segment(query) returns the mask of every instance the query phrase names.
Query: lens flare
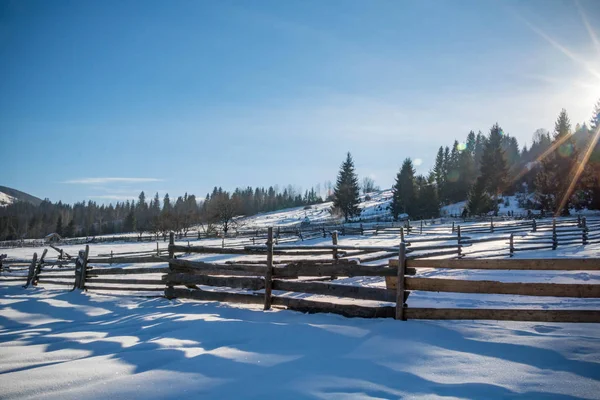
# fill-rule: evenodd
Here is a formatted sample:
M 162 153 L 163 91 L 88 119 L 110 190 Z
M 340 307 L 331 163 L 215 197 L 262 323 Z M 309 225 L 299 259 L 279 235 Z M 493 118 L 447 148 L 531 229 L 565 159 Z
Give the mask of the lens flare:
M 457 182 L 460 176 L 460 174 L 458 170 L 450 170 L 448 173 L 447 178 L 449 182 Z
M 458 151 L 459 151 L 463 152 L 462 151 L 466 150 L 467 147 L 465 143 L 458 143 L 456 147 Z
M 573 144 L 569 143 L 564 143 L 558 148 L 558 152 L 559 156 L 563 158 L 567 158 L 572 156 L 574 151 L 574 147 Z
M 422 165 L 422 161 L 423 163 L 422 159 L 418 158 L 416 158 L 413 162 L 413 163 L 415 166 L 419 166 Z

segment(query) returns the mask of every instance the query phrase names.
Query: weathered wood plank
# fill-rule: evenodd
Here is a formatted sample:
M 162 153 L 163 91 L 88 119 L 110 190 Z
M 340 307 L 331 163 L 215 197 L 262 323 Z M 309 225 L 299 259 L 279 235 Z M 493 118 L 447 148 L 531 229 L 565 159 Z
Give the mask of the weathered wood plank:
M 222 277 L 202 275 L 193 275 L 181 273 L 171 273 L 166 276 L 165 280 L 168 285 L 175 285 L 182 284 L 186 285 L 191 284 L 210 286 L 223 287 L 237 288 L 253 290 L 260 290 L 265 287 L 265 283 L 262 277 L 249 278 L 247 277 Z
M 350 277 L 359 276 L 395 276 L 397 272 L 396 268 L 389 268 L 385 266 L 344 265 L 344 264 L 337 265 L 333 264 L 310 265 L 296 264 L 291 264 L 284 267 L 274 266 L 274 276 L 279 277 L 315 276 L 346 276 Z
M 130 284 L 135 285 L 139 284 L 158 285 L 163 285 L 166 283 L 162 280 L 138 279 L 116 279 L 94 278 L 88 278 L 87 282 L 91 284 L 95 284 L 99 283 L 106 284 Z
M 468 293 L 491 294 L 506 294 L 532 296 L 567 297 L 584 298 L 600 298 L 600 285 L 586 284 L 533 283 L 486 281 L 462 280 L 435 278 L 424 278 L 412 277 L 405 280 L 407 289 L 412 290 L 442 292 Z
M 399 253 L 397 267 L 396 292 L 396 296 L 395 319 L 400 320 L 405 320 L 404 309 L 404 299 L 405 293 L 404 293 L 406 285 L 405 281 L 406 259 L 406 250 L 405 243 L 401 242 L 399 246 Z
M 493 259 L 487 260 L 465 259 L 422 260 L 418 259 L 408 259 L 407 266 L 414 268 L 433 268 L 456 269 L 479 269 L 518 270 L 573 270 L 577 271 L 590 270 L 600 270 L 600 258 L 580 258 L 578 259 L 571 258 L 567 259 Z M 391 266 L 397 266 L 397 260 L 391 260 Z
M 59 281 L 43 279 L 39 279 L 41 280 L 38 280 L 38 284 L 51 284 L 58 285 L 69 286 L 69 287 L 73 286 L 73 281 L 68 282 L 66 281 Z
M 257 275 L 264 275 L 266 270 L 265 265 L 225 264 L 215 264 L 198 261 L 192 261 L 180 259 L 170 259 L 169 263 L 173 269 L 185 269 L 199 271 L 208 275 L 234 275 L 245 272 Z
M 163 257 L 149 256 L 144 256 L 142 257 L 124 257 L 102 258 L 91 258 L 88 260 L 88 264 L 129 264 L 136 263 L 134 264 L 143 263 L 155 263 L 168 262 L 168 259 Z
M 205 301 L 214 301 L 236 303 L 264 305 L 264 295 L 223 292 L 217 292 L 207 291 L 200 289 L 181 289 L 168 287 L 165 291 L 165 296 L 169 298 L 184 298 Z
M 338 314 L 347 317 L 378 318 L 376 317 L 394 318 L 395 308 L 391 306 L 377 307 L 372 307 L 347 304 L 338 304 L 302 299 L 277 296 L 273 296 L 273 305 L 283 306 L 296 311 L 307 313 L 329 313 Z
M 88 269 L 87 276 L 110 275 L 120 275 L 137 274 L 160 273 L 162 274 L 170 272 L 169 268 L 166 267 L 162 268 L 145 268 L 100 268 Z
M 212 254 L 249 254 L 250 252 L 244 249 L 230 248 L 213 247 L 203 246 L 193 246 L 173 245 L 169 245 L 169 250 L 173 252 L 193 253 Z
M 43 270 L 42 273 L 38 275 L 38 279 L 43 279 L 47 278 L 56 279 L 73 279 L 75 278 L 75 274 L 67 274 L 63 275 L 59 274 L 46 274 Z
M 407 308 L 405 311 L 407 319 L 426 319 L 449 320 L 497 320 L 520 321 L 549 322 L 567 322 L 590 323 L 600 323 L 600 310 L 537 310 L 515 309 L 449 309 L 427 308 Z
M 359 299 L 391 302 L 395 302 L 395 291 L 379 288 L 366 287 L 346 285 L 329 283 L 282 280 L 273 280 L 273 289 L 276 290 L 305 293 Z
M 273 228 L 269 226 L 268 230 L 267 249 L 267 263 L 264 281 L 265 290 L 264 297 L 264 310 L 269 310 L 271 307 L 273 279 Z
M 139 286 L 127 287 L 121 287 L 99 286 L 86 286 L 85 290 L 91 290 L 114 291 L 163 291 L 166 289 L 163 287 L 143 287 Z

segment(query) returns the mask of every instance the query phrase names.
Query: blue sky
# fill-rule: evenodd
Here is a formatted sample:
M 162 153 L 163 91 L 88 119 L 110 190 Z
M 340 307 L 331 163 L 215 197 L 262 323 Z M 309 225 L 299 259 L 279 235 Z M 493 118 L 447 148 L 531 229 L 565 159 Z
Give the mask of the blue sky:
M 353 154 L 359 176 L 371 176 L 382 188 L 391 185 L 404 157 L 422 160 L 417 172 L 426 173 L 431 167 L 437 148 L 465 138 L 470 129 L 486 132 L 496 121 L 522 144 L 529 141 L 537 128 L 552 129 L 556 116 L 564 106 L 574 123 L 587 121 L 600 94 L 600 1 L 449 1 L 113 1 L 0 1 L 0 134 L 1 162 L 0 183 L 54 201 L 72 202 L 86 200 L 105 202 L 137 197 L 139 192 L 181 195 L 185 192 L 203 196 L 214 187 L 294 185 L 305 189 L 334 178 L 347 150 Z

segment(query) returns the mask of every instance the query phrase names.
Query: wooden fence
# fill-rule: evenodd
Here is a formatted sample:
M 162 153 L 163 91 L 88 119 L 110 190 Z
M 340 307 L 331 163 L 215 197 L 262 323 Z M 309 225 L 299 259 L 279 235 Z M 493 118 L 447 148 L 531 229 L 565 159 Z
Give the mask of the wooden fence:
M 511 283 L 491 281 L 471 281 L 423 277 L 416 273 L 423 268 L 482 270 L 600 271 L 600 259 L 545 259 L 527 260 L 505 259 L 427 259 L 432 254 L 439 256 L 460 254 L 461 246 L 419 246 L 422 242 L 414 241 L 409 248 L 404 241 L 397 246 L 350 246 L 337 244 L 337 234 L 333 236 L 331 245 L 313 246 L 274 245 L 273 231 L 269 230 L 267 244 L 239 249 L 228 249 L 177 245 L 171 234 L 167 256 L 131 254 L 89 257 L 89 245 L 79 254 L 66 260 L 46 261 L 46 251 L 38 258 L 36 253 L 31 260 L 4 260 L 0 282 L 8 280 L 22 281 L 25 287 L 39 285 L 59 285 L 67 288 L 104 292 L 154 293 L 165 297 L 262 305 L 265 310 L 275 306 L 305 312 L 329 312 L 351 317 L 393 317 L 400 320 L 413 319 L 478 319 L 562 322 L 600 322 L 600 310 L 558 310 L 413 308 L 408 306 L 410 291 L 444 292 L 586 298 L 600 298 L 600 284 Z M 185 259 L 186 254 L 212 254 L 254 255 L 248 259 L 221 264 Z M 368 287 L 330 282 L 337 277 L 380 277 L 386 280 L 386 287 Z M 366 265 L 364 259 L 371 260 L 382 253 L 388 260 L 393 253 L 394 259 L 378 265 Z M 343 298 L 366 301 L 359 304 L 343 303 Z M 326 296 L 315 298 L 290 297 L 291 293 L 310 296 Z

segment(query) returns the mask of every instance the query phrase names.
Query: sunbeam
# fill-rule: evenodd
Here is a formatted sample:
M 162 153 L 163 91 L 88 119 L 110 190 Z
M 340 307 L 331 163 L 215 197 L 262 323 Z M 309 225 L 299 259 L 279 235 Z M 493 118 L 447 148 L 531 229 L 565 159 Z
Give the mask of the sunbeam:
M 539 156 L 536 159 L 533 163 L 540 163 L 550 154 L 557 148 L 562 145 L 565 141 L 571 137 L 571 135 L 565 135 L 553 144 L 545 151 Z M 516 176 L 511 179 L 510 184 L 511 184 L 517 181 L 527 173 L 531 170 L 526 165 Z
M 546 40 L 548 43 L 568 57 L 573 61 L 579 64 L 585 68 L 589 73 L 596 77 L 600 79 L 600 73 L 595 69 L 585 60 L 584 60 L 572 52 L 567 48 L 555 40 L 539 28 L 526 19 L 518 13 L 515 15 L 521 20 L 533 31 L 539 36 Z M 591 27 L 587 30 L 592 34 L 594 33 Z
M 579 1 L 576 0 L 575 3 L 582 20 L 589 34 L 591 39 L 595 46 L 598 53 L 599 56 L 600 54 L 600 42 L 589 22 L 585 13 L 579 2 Z
M 600 136 L 600 124 L 596 129 L 588 144 L 588 146 L 582 158 L 579 162 L 574 165 L 575 172 L 573 175 L 573 171 L 570 171 L 570 175 L 572 178 L 568 188 L 563 197 L 559 206 L 555 212 L 555 216 L 558 216 L 560 212 L 566 204 L 569 198 L 572 193 L 574 188 L 590 157 L 597 143 Z

